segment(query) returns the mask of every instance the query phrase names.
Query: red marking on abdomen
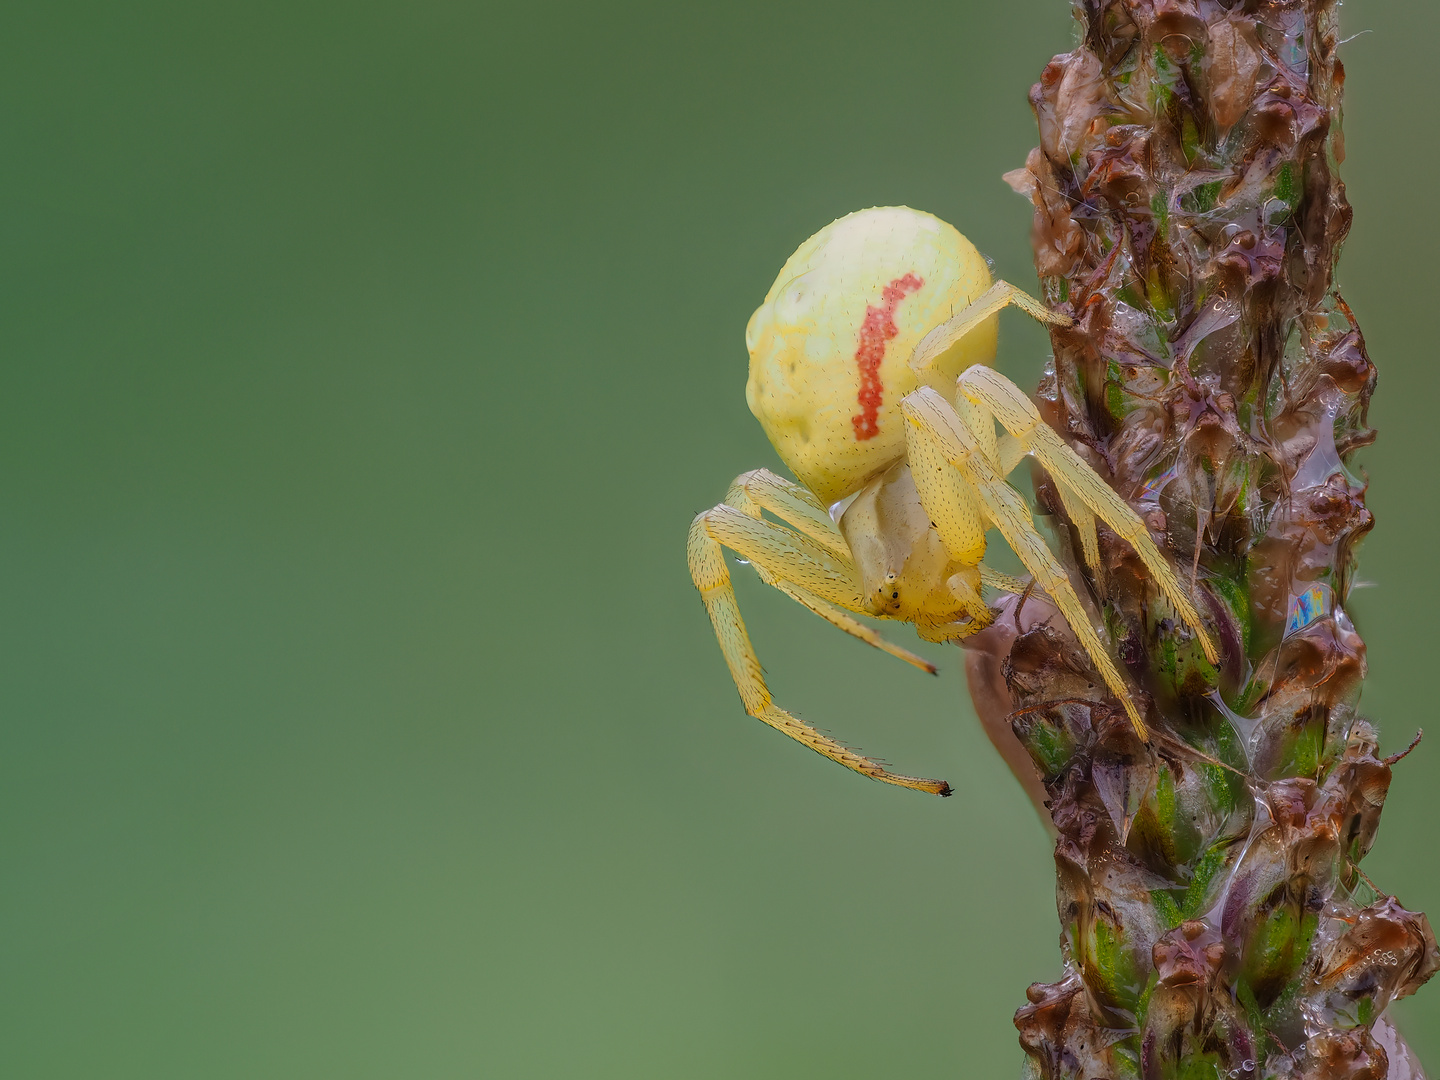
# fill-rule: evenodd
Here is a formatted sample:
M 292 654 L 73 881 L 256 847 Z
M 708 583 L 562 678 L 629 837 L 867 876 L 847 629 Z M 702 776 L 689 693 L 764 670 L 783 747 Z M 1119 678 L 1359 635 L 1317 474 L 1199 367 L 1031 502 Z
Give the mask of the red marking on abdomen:
M 911 272 L 893 280 L 882 290 L 882 306 L 868 306 L 859 333 L 859 344 L 855 357 L 859 370 L 858 401 L 863 412 L 851 418 L 857 441 L 864 441 L 878 435 L 878 411 L 882 401 L 882 386 L 878 372 L 885 355 L 888 341 L 899 333 L 892 319 L 900 301 L 923 286 L 924 281 Z

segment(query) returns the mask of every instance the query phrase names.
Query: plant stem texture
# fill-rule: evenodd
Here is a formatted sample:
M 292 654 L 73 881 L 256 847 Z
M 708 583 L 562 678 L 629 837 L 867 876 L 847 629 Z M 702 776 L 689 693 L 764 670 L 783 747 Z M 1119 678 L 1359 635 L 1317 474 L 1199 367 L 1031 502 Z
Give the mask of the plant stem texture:
M 1375 727 L 1355 711 L 1366 669 L 1365 646 L 1346 612 L 1358 541 L 1373 525 L 1353 453 L 1374 439 L 1365 414 L 1377 378 L 1358 325 L 1331 278 L 1352 214 L 1336 169 L 1343 157 L 1340 106 L 1343 81 L 1333 0 L 1082 0 L 1078 47 L 1052 60 L 1031 92 L 1041 143 L 1007 181 L 1035 204 L 1033 247 L 1045 301 L 1076 319 L 1076 327 L 1052 331 L 1053 361 L 1037 396 L 1044 418 L 1135 507 L 1192 588 L 1222 647 L 1217 669 L 1152 584 L 1130 545 L 1101 527 L 1099 571 L 1090 571 L 1056 490 L 1037 474 L 1037 501 L 1055 519 L 1073 567 L 1146 705 L 1152 738 L 1141 742 L 1043 596 L 1013 597 L 970 655 L 971 686 L 982 714 L 1002 715 L 1039 774 L 1053 827 L 1064 972 L 1058 982 L 1034 984 L 1016 1017 L 1029 1077 L 1374 1080 L 1420 1076 L 1419 1066 L 1383 1013 L 1440 969 L 1440 953 L 1427 920 L 1374 887 L 1358 866 L 1374 841 L 1396 758 L 1379 758 Z

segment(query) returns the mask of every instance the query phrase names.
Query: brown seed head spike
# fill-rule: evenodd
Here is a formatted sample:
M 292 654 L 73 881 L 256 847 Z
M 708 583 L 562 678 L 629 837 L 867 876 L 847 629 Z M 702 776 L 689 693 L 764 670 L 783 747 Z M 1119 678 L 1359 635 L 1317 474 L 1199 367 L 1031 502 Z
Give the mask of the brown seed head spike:
M 1032 987 L 1016 1021 L 1032 1074 L 1045 1080 L 1216 1075 L 1242 1080 L 1379 1080 L 1413 1060 L 1382 1011 L 1440 969 L 1429 922 L 1371 887 L 1358 867 L 1374 840 L 1395 764 L 1405 755 L 1379 759 L 1374 728 L 1354 711 L 1366 669 L 1365 646 L 1345 612 L 1358 543 L 1373 523 L 1352 454 L 1375 438 L 1365 419 L 1376 376 L 1355 315 L 1333 286 L 1333 265 L 1352 218 L 1339 177 L 1341 85 L 1334 0 L 1078 0 L 1082 45 L 1048 64 L 1031 92 L 1040 144 L 1005 181 L 1034 205 L 1032 240 L 1044 300 L 1077 324 L 1052 331 L 1053 360 L 1037 395 L 1043 418 L 1132 505 L 1186 578 L 1226 655 L 1212 664 L 1124 540 L 1101 528 L 1098 567 L 1072 551 L 1131 679 L 1151 698 L 1152 740 L 1140 744 L 1102 699 L 1065 624 L 1002 616 L 976 640 L 967 669 L 990 730 L 1016 739 L 1033 764 L 1053 828 L 1066 978 Z M 1036 484 L 1041 505 L 1065 523 L 1065 502 L 1043 474 Z

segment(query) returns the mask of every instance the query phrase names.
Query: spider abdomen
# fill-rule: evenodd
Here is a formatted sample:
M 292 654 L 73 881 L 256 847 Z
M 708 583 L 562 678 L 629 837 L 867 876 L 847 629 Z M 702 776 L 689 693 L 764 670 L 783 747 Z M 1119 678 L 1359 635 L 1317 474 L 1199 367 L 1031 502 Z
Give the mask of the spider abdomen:
M 990 266 L 970 242 L 954 228 L 934 216 L 905 207 L 883 207 L 855 212 L 834 222 L 810 238 L 792 255 L 747 327 L 746 340 L 751 360 L 746 400 L 788 468 L 826 504 L 842 499 L 906 454 L 899 408 L 900 399 L 923 383 L 909 366 L 910 355 L 927 331 L 965 308 L 991 284 Z M 996 332 L 993 318 L 940 358 L 923 380 L 950 396 L 959 373 L 974 363 L 990 363 L 995 356 Z

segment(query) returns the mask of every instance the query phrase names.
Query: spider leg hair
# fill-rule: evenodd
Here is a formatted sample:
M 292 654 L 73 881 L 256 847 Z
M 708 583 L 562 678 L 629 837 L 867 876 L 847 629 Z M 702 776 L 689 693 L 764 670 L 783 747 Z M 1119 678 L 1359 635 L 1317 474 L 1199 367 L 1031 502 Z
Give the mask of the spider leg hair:
M 1126 684 L 1104 646 L 1063 569 L 1037 531 L 1030 511 L 1021 495 L 1007 483 L 981 449 L 979 442 L 946 400 L 930 387 L 923 387 L 904 398 L 900 406 L 906 421 L 907 451 L 913 464 L 919 448 L 921 457 L 941 456 L 963 479 L 978 498 L 986 518 L 994 524 L 1041 588 L 1049 594 L 1096 666 L 1104 682 L 1123 705 L 1137 733 L 1148 741 L 1148 731 Z M 943 508 L 930 506 L 926 501 L 927 492 L 917 484 L 922 503 L 938 527 Z
M 850 769 L 883 782 L 945 796 L 952 792 L 948 782 L 897 774 L 833 740 L 776 705 L 765 682 L 761 665 L 749 638 L 734 595 L 722 547 L 730 547 L 773 578 L 797 583 L 808 593 L 816 581 L 824 587 L 821 597 L 843 603 L 842 597 L 858 602 L 858 585 L 853 585 L 854 569 L 837 563 L 817 544 L 792 531 L 751 517 L 732 507 L 720 505 L 697 516 L 692 523 L 687 544 L 687 556 L 692 579 L 703 600 L 722 651 L 747 713 Z
M 1075 517 L 1075 503 L 1082 503 L 1132 546 L 1180 618 L 1197 636 L 1209 662 L 1218 663 L 1218 651 L 1213 639 L 1164 555 L 1159 551 L 1139 515 L 1045 422 L 1026 394 L 997 371 L 977 364 L 959 376 L 958 394 L 989 412 L 1023 448 L 1037 459 L 1055 481 L 1067 511 L 1080 530 L 1087 561 L 1094 567 L 1098 562 L 1098 545 L 1094 540 L 1094 519 L 1089 512 Z
M 1043 324 L 1064 327 L 1074 326 L 1074 321 L 1070 317 L 1051 311 L 1041 302 L 1002 280 L 996 282 L 977 299 L 950 319 L 929 331 L 916 347 L 910 362 L 912 369 L 922 375 L 929 371 L 936 359 L 952 347 L 967 334 L 1008 306 L 1013 305 Z
M 762 468 L 742 474 L 731 484 L 725 503 L 757 519 L 761 517 L 760 509 L 767 510 L 846 561 L 851 559 L 848 545 L 826 508 L 809 489 Z
M 1029 584 L 1025 581 L 995 570 L 982 564 L 979 568 L 982 584 L 999 590 L 1017 595 L 1024 593 Z
M 729 505 L 721 504 L 702 514 L 706 534 L 721 545 L 729 548 L 771 577 L 796 584 L 817 596 L 848 611 L 863 612 L 862 584 L 850 557 L 839 557 L 818 543 L 791 529 L 745 513 Z
M 761 509 L 767 510 L 826 548 L 846 565 L 854 577 L 853 562 L 847 542 L 820 502 L 807 488 L 784 479 L 764 469 L 757 469 L 737 477 L 730 488 L 724 503 L 762 522 Z M 759 561 L 751 561 L 762 581 L 778 590 L 845 633 L 931 674 L 937 674 L 938 669 L 927 660 L 886 640 L 875 630 L 816 596 L 808 590 L 768 570 Z

